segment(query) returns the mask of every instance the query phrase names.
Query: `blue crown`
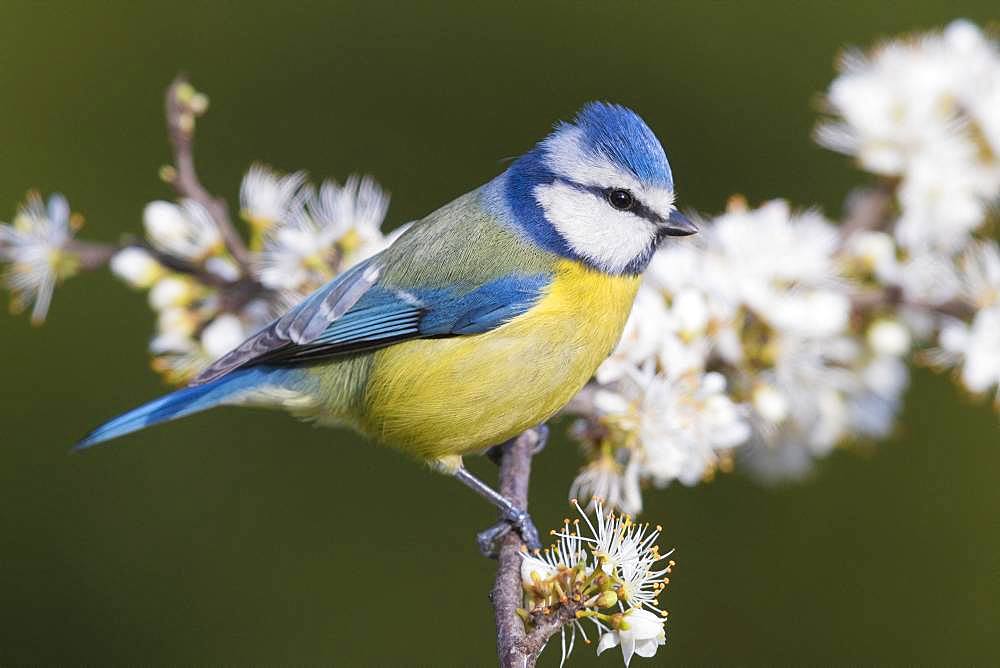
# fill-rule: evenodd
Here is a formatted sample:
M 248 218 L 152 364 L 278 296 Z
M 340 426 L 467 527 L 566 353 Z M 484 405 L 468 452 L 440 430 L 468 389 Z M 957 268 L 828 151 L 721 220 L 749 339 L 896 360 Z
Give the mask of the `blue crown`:
M 624 171 L 632 173 L 641 183 L 673 189 L 672 174 L 664 151 L 655 135 L 636 113 L 623 106 L 600 102 L 592 102 L 583 106 L 572 123 L 558 123 L 552 133 L 519 158 L 501 175 L 485 187 L 483 204 L 507 224 L 524 232 L 543 249 L 564 257 L 582 259 L 547 219 L 536 197 L 536 186 L 550 184 L 559 179 L 546 159 L 552 138 L 566 132 L 581 132 L 580 150 L 593 155 L 600 155 Z M 634 274 L 642 272 L 656 247 L 650 246 L 649 252 L 636 258 L 634 262 L 620 273 Z
M 605 156 L 623 169 L 631 172 L 641 181 L 673 189 L 672 174 L 664 151 L 658 139 L 638 114 L 624 106 L 603 102 L 591 102 L 584 105 L 574 119 L 574 125 L 583 131 L 585 149 Z M 561 123 L 556 129 L 557 133 L 567 126 Z

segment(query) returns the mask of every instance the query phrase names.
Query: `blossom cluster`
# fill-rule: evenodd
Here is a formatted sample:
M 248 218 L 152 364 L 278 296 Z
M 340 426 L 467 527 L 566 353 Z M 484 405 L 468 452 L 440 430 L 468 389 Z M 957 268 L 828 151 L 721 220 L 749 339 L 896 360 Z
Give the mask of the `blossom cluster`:
M 256 164 L 245 175 L 240 192 L 241 216 L 250 228 L 250 262 L 241 266 L 230 254 L 216 224 L 204 206 L 191 199 L 149 202 L 143 214 L 146 243 L 126 247 L 111 259 L 111 270 L 134 288 L 148 290 L 149 305 L 157 314 L 157 332 L 150 343 L 154 368 L 174 384 L 184 383 L 298 301 L 346 268 L 382 249 L 387 242 L 380 230 L 389 199 L 373 179 L 352 177 L 343 186 L 327 179 L 318 189 L 307 183 L 304 172 L 285 175 Z
M 665 246 L 653 260 L 618 348 L 569 410 L 580 417 L 574 428 L 588 460 L 570 490 L 573 496 L 601 495 L 616 507 L 638 513 L 644 486 L 662 487 L 676 480 L 690 486 L 737 465 L 765 480 L 800 477 L 837 445 L 889 436 L 909 380 L 908 359 L 956 370 L 962 385 L 973 394 L 995 394 L 1000 377 L 1000 251 L 990 235 L 1000 197 L 1000 54 L 997 43 L 968 21 L 955 21 L 942 32 L 888 43 L 867 54 L 849 52 L 825 99 L 832 117 L 822 122 L 816 134 L 820 143 L 851 155 L 877 179 L 873 186 L 852 193 L 840 226 L 813 210 L 797 211 L 780 199 L 751 209 L 742 197 L 733 197 L 724 213 L 703 222 L 699 238 Z
M 671 553 L 661 554 L 657 543 L 662 528 L 633 522 L 631 517 L 606 510 L 600 497 L 591 502 L 595 509 L 593 520 L 574 498 L 572 503 L 584 521 L 565 519 L 561 531 L 551 532 L 558 542 L 544 551 L 533 554 L 523 553 L 521 569 L 524 607 L 517 611 L 529 629 L 554 616 L 565 620 L 562 629 L 562 663 L 572 653 L 578 632 L 590 644 L 583 622 L 593 623 L 598 636 L 597 654 L 620 646 L 625 666 L 629 665 L 633 655 L 649 658 L 666 642 L 665 625 L 667 614 L 660 606 L 659 598 L 667 587 L 675 562 L 669 559 Z
M 78 214 L 72 215 L 65 197 L 55 194 L 45 204 L 37 193 L 30 193 L 12 224 L 0 224 L 0 261 L 7 264 L 3 280 L 11 292 L 14 311 L 33 304 L 32 319 L 37 325 L 45 320 L 55 284 L 85 269 L 108 265 L 114 274 L 133 288 L 147 292 L 149 305 L 156 315 L 156 331 L 149 344 L 153 366 L 170 384 L 185 384 L 215 360 L 343 270 L 385 248 L 393 239 L 380 231 L 388 206 L 388 195 L 372 178 L 352 176 L 342 185 L 328 179 L 317 188 L 308 182 L 305 172 L 284 175 L 262 165 L 250 166 L 239 191 L 240 216 L 248 227 L 249 249 L 243 249 L 242 235 L 231 227 L 227 212 L 211 211 L 217 204 L 198 183 L 179 185 L 184 179 L 195 180 L 193 173 L 184 176 L 173 166 L 164 166 L 159 174 L 181 194 L 176 201 L 157 200 L 146 204 L 142 217 L 144 236 L 115 245 L 80 242 L 72 237 L 83 221 Z M 189 147 L 197 118 L 207 110 L 208 98 L 180 79 L 168 91 L 177 113 L 167 121 L 184 145 Z M 238 240 L 239 254 L 227 230 Z

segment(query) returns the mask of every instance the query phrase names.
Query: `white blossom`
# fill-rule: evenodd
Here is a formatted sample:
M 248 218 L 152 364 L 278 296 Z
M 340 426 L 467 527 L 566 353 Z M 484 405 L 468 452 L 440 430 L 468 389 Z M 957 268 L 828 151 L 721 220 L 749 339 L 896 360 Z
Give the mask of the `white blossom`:
M 570 498 L 598 498 L 606 500 L 611 507 L 630 513 L 639 513 L 642 509 L 642 499 L 640 486 L 641 458 L 623 450 L 613 453 L 609 447 L 607 452 L 592 461 L 581 469 L 571 485 L 569 492 Z M 624 464 L 616 461 L 616 454 L 628 457 Z
M 75 271 L 73 257 L 65 252 L 65 247 L 72 237 L 73 231 L 70 222 L 70 211 L 68 203 L 61 194 L 53 194 L 45 205 L 38 193 L 30 193 L 11 224 L 0 223 L 0 262 L 10 263 L 3 275 L 4 283 L 12 293 L 12 306 L 16 311 L 33 304 L 31 319 L 33 323 L 40 324 L 45 320 L 56 283 Z
M 318 196 L 312 205 L 312 213 L 319 225 L 333 229 L 348 260 L 349 265 L 374 254 L 386 246 L 386 239 L 380 228 L 388 209 L 389 200 L 388 195 L 374 179 L 368 176 L 360 177 L 353 174 L 342 187 L 329 179 L 321 185 Z
M 736 306 L 744 305 L 773 326 L 810 335 L 829 335 L 841 331 L 846 324 L 849 304 L 838 276 L 834 255 L 841 242 L 836 229 L 818 213 L 810 211 L 794 216 L 786 202 L 777 199 L 752 210 L 732 210 L 715 219 L 705 231 L 705 254 L 700 282 L 702 289 Z
M 299 198 L 281 220 L 267 230 L 257 264 L 261 282 L 268 287 L 279 290 L 307 291 L 329 280 L 338 272 L 383 248 L 387 241 L 379 229 L 388 205 L 388 197 L 372 179 L 351 177 L 343 188 L 331 181 L 324 182 L 317 193 L 310 190 L 307 197 Z
M 600 566 L 608 572 L 618 574 L 622 580 L 619 597 L 629 608 L 645 608 L 662 616 L 662 611 L 658 603 L 658 598 L 667 584 L 664 578 L 670 571 L 670 564 L 659 566 L 673 553 L 660 554 L 657 542 L 662 531 L 661 527 L 634 523 L 630 515 L 607 511 L 603 499 L 595 498 L 593 502 L 594 516 L 593 522 L 586 512 L 574 501 L 590 532 L 590 536 L 581 534 L 572 535 L 565 531 L 559 534 L 563 540 L 575 540 L 572 546 L 579 551 L 582 544 L 589 544 L 593 554 L 599 560 Z
M 110 267 L 113 273 L 134 288 L 139 289 L 147 289 L 153 286 L 164 274 L 165 270 L 155 258 L 147 251 L 134 246 L 128 246 L 115 254 L 110 261 Z
M 216 256 L 208 258 L 205 262 L 205 270 L 216 277 L 228 282 L 234 282 L 240 278 L 241 274 L 241 269 L 231 258 L 227 257 Z
M 180 275 L 167 275 L 155 283 L 148 294 L 148 300 L 152 309 L 159 311 L 173 307 L 183 307 L 191 304 L 200 292 L 200 285 L 190 278 Z
M 603 634 L 598 642 L 597 653 L 600 654 L 609 649 L 620 646 L 625 666 L 629 666 L 631 660 L 634 654 L 647 659 L 654 656 L 660 646 L 665 644 L 666 640 L 664 626 L 665 622 L 663 618 L 647 610 L 632 607 L 625 615 L 626 626 L 618 630 L 610 630 Z
M 872 323 L 868 328 L 866 337 L 869 345 L 876 354 L 888 356 L 900 357 L 910 352 L 911 338 L 909 331 L 902 323 L 895 319 L 882 318 Z
M 661 607 L 659 598 L 667 587 L 675 563 L 669 559 L 671 552 L 662 555 L 656 543 L 661 534 L 661 527 L 635 523 L 630 516 L 607 511 L 602 499 L 592 499 L 593 519 L 574 498 L 571 502 L 584 521 L 565 519 L 561 531 L 551 532 L 559 541 L 546 550 L 534 554 L 522 553 L 521 576 L 525 599 L 524 611 L 527 616 L 552 614 L 554 609 L 566 604 L 578 605 L 573 619 L 561 629 L 562 665 L 572 652 L 577 632 L 589 643 L 581 620 L 590 619 L 601 635 L 597 653 L 621 644 L 626 666 L 635 654 L 650 658 L 665 641 L 664 626 L 667 614 Z M 570 632 L 570 641 L 567 647 L 567 628 Z
M 846 336 L 822 338 L 802 337 L 794 334 L 778 337 L 772 344 L 774 359 L 772 367 L 760 373 L 753 403 L 754 436 L 748 447 L 742 449 L 741 463 L 761 480 L 771 481 L 789 478 L 799 478 L 810 470 L 813 459 L 827 455 L 848 432 L 850 425 L 848 394 L 859 387 L 859 382 L 851 367 L 860 360 L 861 346 Z
M 689 374 L 676 378 L 654 373 L 648 367 L 644 372 L 635 374 L 622 384 L 622 400 L 617 406 L 605 403 L 601 418 L 614 428 L 631 431 L 638 436 L 637 451 L 631 455 L 639 458 L 642 474 L 662 486 L 674 480 L 690 485 L 697 483 L 718 463 L 720 454 L 744 443 L 751 433 L 741 410 L 725 393 L 725 379 L 715 372 L 704 375 Z
M 1000 192 L 1000 171 L 977 166 L 979 147 L 973 140 L 957 136 L 928 147 L 912 158 L 899 188 L 899 197 L 902 213 L 896 228 L 896 236 L 902 246 L 917 252 L 932 250 L 953 253 L 962 249 L 968 241 L 969 234 L 984 222 L 989 202 Z
M 768 423 L 779 426 L 788 416 L 789 410 L 789 403 L 784 394 L 768 383 L 759 382 L 752 392 L 752 405 L 758 416 Z
M 940 339 L 941 350 L 952 361 L 961 363 L 960 378 L 965 387 L 974 393 L 986 393 L 1000 382 L 1000 304 L 977 312 L 969 325 L 957 319 L 949 319 L 942 329 Z
M 991 90 L 993 75 L 1000 64 L 995 44 L 969 21 L 955 21 L 942 33 L 885 43 L 868 56 L 855 51 L 848 52 L 840 62 L 843 72 L 831 85 L 826 98 L 830 108 L 842 118 L 821 127 L 818 136 L 820 142 L 834 149 L 857 155 L 865 167 L 878 173 L 899 174 L 905 170 L 910 159 L 927 145 L 939 141 L 955 128 L 958 111 L 963 108 L 980 108 L 978 102 L 984 90 Z
M 963 296 L 976 308 L 983 308 L 1000 304 L 1000 244 L 991 240 L 972 244 L 966 251 L 960 259 L 959 279 Z
M 253 164 L 243 178 L 240 189 L 240 215 L 257 229 L 263 231 L 286 219 L 289 213 L 294 207 L 294 202 L 301 197 L 306 178 L 305 172 L 301 171 L 286 175 L 282 175 L 264 165 Z
M 179 204 L 163 201 L 153 201 L 145 207 L 143 219 L 147 237 L 155 248 L 162 252 L 179 258 L 198 263 L 221 251 L 224 247 L 221 233 L 208 212 L 200 203 L 192 200 L 184 200 Z
M 884 438 L 891 434 L 902 400 L 902 396 L 909 383 L 909 370 L 902 358 L 894 354 L 878 354 L 858 371 L 859 382 L 847 395 L 850 429 L 859 436 L 869 438 Z
M 951 259 L 932 252 L 914 254 L 900 264 L 898 284 L 907 302 L 923 306 L 943 304 L 955 298 L 961 290 L 960 278 Z
M 200 321 L 196 312 L 180 306 L 168 306 L 159 311 L 157 322 L 159 334 L 163 341 L 168 341 L 174 344 L 182 338 L 191 337 L 198 328 Z M 156 352 L 157 345 L 152 344 L 151 348 Z
M 902 246 L 912 251 L 954 253 L 963 248 L 972 232 L 982 226 L 988 208 L 1000 192 L 1000 115 L 1000 53 L 995 42 L 969 21 L 954 21 L 943 32 L 885 44 L 866 56 L 852 50 L 842 61 L 843 72 L 831 85 L 827 95 L 829 110 L 838 117 L 820 126 L 816 136 L 825 146 L 856 156 L 863 167 L 878 174 L 900 177 L 899 200 L 902 215 L 894 231 Z
M 261 282 L 270 288 L 286 290 L 299 290 L 312 278 L 318 285 L 333 277 L 330 265 L 333 244 L 336 239 L 331 230 L 320 227 L 308 214 L 303 207 L 291 215 L 288 222 L 270 230 L 260 256 L 259 273 Z
M 896 243 L 892 235 L 884 232 L 870 231 L 863 231 L 850 235 L 844 245 L 842 253 L 844 257 L 853 261 L 858 267 L 847 267 L 848 270 L 858 269 L 864 275 L 870 275 L 880 283 L 893 285 L 898 283 L 900 270 Z

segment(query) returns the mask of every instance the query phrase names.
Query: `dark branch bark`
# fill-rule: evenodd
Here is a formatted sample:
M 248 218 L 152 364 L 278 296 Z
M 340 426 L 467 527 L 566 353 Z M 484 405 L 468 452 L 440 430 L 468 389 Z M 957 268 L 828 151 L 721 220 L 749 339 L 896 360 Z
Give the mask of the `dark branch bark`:
M 503 537 L 498 557 L 498 569 L 491 597 L 493 603 L 497 632 L 497 645 L 499 664 L 504 668 L 525 668 L 534 664 L 534 660 L 529 661 L 526 651 L 527 636 L 524 624 L 516 612 L 523 599 L 521 583 L 521 560 L 520 551 L 524 545 L 517 531 L 510 531 Z M 500 464 L 500 492 L 520 508 L 527 509 L 528 491 L 532 455 L 538 436 L 532 429 L 522 434 L 504 448 Z
M 499 663 L 502 668 L 530 668 L 534 666 L 542 650 L 550 638 L 574 618 L 579 605 L 567 605 L 550 615 L 536 617 L 530 634 L 526 631 L 525 624 L 516 612 L 523 602 L 523 593 L 521 579 L 521 551 L 524 545 L 518 532 L 510 531 L 503 537 L 498 559 L 498 569 L 491 597 L 493 603 L 497 633 L 497 647 Z M 539 438 L 536 430 L 528 430 L 504 447 L 500 465 L 500 492 L 522 509 L 527 509 L 531 461 Z
M 889 223 L 894 201 L 895 191 L 899 180 L 891 179 L 882 179 L 873 186 L 854 190 L 848 196 L 845 206 L 845 212 L 844 221 L 840 227 L 841 237 L 845 241 L 855 234 L 864 231 L 873 231 L 882 229 Z
M 178 75 L 167 89 L 165 99 L 165 109 L 168 134 L 174 157 L 174 165 L 175 173 L 170 181 L 178 195 L 198 202 L 207 210 L 218 227 L 230 253 L 243 270 L 245 274 L 249 274 L 250 256 L 243 239 L 231 222 L 227 206 L 224 199 L 211 195 L 201 183 L 197 175 L 193 157 L 193 113 L 180 98 L 178 91 L 189 84 L 183 75 Z
M 94 270 L 106 265 L 121 247 L 117 245 L 71 239 L 66 245 L 66 250 L 77 257 L 82 268 L 86 270 Z

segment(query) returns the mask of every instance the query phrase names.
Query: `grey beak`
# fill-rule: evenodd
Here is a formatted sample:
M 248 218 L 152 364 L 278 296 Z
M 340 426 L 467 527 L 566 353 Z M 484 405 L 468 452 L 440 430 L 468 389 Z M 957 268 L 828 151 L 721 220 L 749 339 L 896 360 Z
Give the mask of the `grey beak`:
M 662 229 L 665 234 L 669 236 L 688 236 L 699 232 L 698 227 L 689 219 L 678 211 L 674 211 L 662 225 Z

